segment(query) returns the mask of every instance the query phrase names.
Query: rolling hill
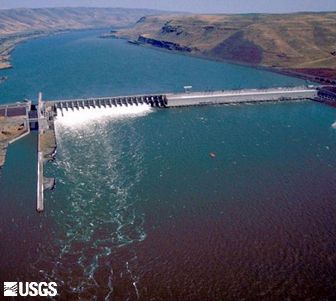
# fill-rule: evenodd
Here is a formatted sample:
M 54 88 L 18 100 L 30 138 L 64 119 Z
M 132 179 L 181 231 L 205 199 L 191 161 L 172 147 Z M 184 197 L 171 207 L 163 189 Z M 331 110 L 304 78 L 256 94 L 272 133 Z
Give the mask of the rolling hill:
M 0 69 L 10 67 L 9 56 L 15 45 L 27 39 L 54 32 L 66 30 L 71 30 L 116 27 L 124 27 L 132 25 L 140 18 L 144 16 L 163 13 L 158 11 L 145 9 L 102 8 L 87 8 L 82 7 L 78 8 L 52 8 L 30 9 L 23 8 L 17 9 L 0 10 Z
M 329 12 L 325 13 L 266 14 L 222 15 L 193 15 L 185 16 L 171 15 L 142 17 L 134 27 L 118 31 L 115 35 L 122 38 L 132 39 L 140 43 L 173 50 L 181 51 L 213 59 L 226 60 L 289 71 L 307 74 L 316 77 L 336 78 L 336 13 Z

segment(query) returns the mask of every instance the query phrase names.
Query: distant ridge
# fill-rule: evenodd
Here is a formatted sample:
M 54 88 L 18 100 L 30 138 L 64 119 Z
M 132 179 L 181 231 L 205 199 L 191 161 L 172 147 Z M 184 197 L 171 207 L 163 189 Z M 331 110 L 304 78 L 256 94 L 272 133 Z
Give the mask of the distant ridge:
M 59 8 L 37 8 L 31 9 L 27 8 L 9 9 L 0 10 L 0 35 L 6 35 L 20 32 L 42 30 L 80 29 L 85 28 L 112 27 L 120 27 L 129 26 L 143 16 L 157 14 L 162 14 L 163 12 L 154 10 L 144 9 L 107 8 L 66 7 L 61 7 Z
M 64 7 L 58 8 L 37 8 L 31 9 L 27 8 L 9 9 L 4 9 L 0 10 L 0 68 L 7 68 L 11 67 L 9 61 L 9 56 L 15 45 L 29 38 L 36 37 L 40 35 L 66 30 L 126 27 L 131 25 L 144 16 L 166 14 L 162 11 L 146 9 L 107 8 Z

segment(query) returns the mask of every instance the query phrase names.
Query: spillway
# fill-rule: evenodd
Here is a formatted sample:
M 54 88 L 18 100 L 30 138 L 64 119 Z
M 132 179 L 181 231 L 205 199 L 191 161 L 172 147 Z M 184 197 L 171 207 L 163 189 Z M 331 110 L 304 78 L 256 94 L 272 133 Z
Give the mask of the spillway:
M 132 106 L 104 107 L 85 107 L 61 109 L 59 107 L 56 111 L 57 115 L 56 122 L 66 126 L 80 126 L 91 123 L 95 121 L 101 121 L 115 119 L 128 118 L 140 116 L 145 115 L 151 112 L 152 110 L 151 106 L 146 104 L 140 104 L 136 106 Z

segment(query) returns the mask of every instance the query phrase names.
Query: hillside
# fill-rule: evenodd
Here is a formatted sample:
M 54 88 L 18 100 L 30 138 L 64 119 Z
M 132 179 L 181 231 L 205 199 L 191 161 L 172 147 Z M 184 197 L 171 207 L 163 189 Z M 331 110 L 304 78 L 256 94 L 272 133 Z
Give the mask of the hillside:
M 103 8 L 42 8 L 40 9 L 16 9 L 0 10 L 0 69 L 10 67 L 9 60 L 9 56 L 15 45 L 29 38 L 40 36 L 42 34 L 64 30 L 87 29 L 96 28 L 119 27 L 123 27 L 132 25 L 140 18 L 144 16 L 162 13 L 157 11 L 144 9 Z
M 289 70 L 293 72 L 297 72 L 330 78 L 336 78 L 336 13 L 308 13 L 284 14 L 210 15 L 201 15 L 179 16 L 174 15 L 158 16 L 150 16 L 140 19 L 133 28 L 120 30 L 115 36 L 135 40 L 140 43 L 156 46 L 173 50 L 177 50 L 214 59 L 227 60 L 255 65 Z

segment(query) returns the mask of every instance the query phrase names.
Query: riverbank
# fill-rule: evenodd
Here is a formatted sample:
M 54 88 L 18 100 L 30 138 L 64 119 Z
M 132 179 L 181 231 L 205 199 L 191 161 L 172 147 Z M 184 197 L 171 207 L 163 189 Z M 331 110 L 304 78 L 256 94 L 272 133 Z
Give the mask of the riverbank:
M 63 31 L 104 28 L 119 28 L 119 31 L 113 31 L 101 37 L 106 38 L 112 36 L 126 38 L 134 43 L 218 61 L 222 61 L 250 66 L 325 84 L 336 84 L 336 51 L 334 47 L 335 43 L 336 13 L 332 12 L 320 13 L 279 14 L 273 15 L 266 14 L 244 15 L 189 15 L 149 10 L 81 8 L 72 9 L 66 8 L 52 8 L 50 9 L 36 9 L 0 10 L 0 69 L 11 68 L 10 57 L 12 52 L 18 44 L 30 39 Z M 4 76 L 0 82 L 6 81 Z
M 10 62 L 11 56 L 12 51 L 16 48 L 15 47 L 24 42 L 28 40 L 40 37 L 46 35 L 51 34 L 54 32 L 33 31 L 32 32 L 20 33 L 7 36 L 1 38 L 0 41 L 0 70 L 3 69 L 7 69 L 12 68 L 12 66 Z
M 336 56 L 335 43 L 336 13 L 332 12 L 324 13 L 304 13 L 288 14 L 220 15 L 162 16 L 155 16 L 145 17 L 139 20 L 134 27 L 120 30 L 115 33 L 109 35 L 127 39 L 135 43 L 146 45 L 214 60 L 236 63 L 275 71 L 325 84 L 329 81 L 336 81 Z
M 64 33 L 72 31 L 76 31 L 75 29 L 69 30 L 64 29 L 64 30 L 41 31 L 35 31 L 17 34 L 4 37 L 0 40 L 0 70 L 13 68 L 11 61 L 11 55 L 17 46 L 27 41 L 38 38 L 49 36 L 51 35 Z M 5 76 L 3 81 L 8 80 Z M 2 82 L 0 79 L 0 84 Z
M 144 47 L 154 49 L 160 51 L 193 57 L 210 61 L 226 63 L 242 66 L 255 68 L 256 69 L 268 71 L 288 76 L 302 79 L 308 81 L 314 82 L 320 84 L 336 84 L 336 80 L 329 76 L 327 77 L 323 76 L 327 74 L 324 69 L 320 69 L 319 72 L 315 69 L 310 72 L 302 73 L 297 70 L 293 70 L 285 68 L 277 67 L 272 67 L 256 65 L 251 63 L 243 62 L 235 60 L 223 59 L 212 57 L 204 54 L 200 52 L 186 51 L 180 47 L 174 47 L 174 45 L 170 45 L 170 48 L 158 46 L 152 43 L 145 43 L 138 40 L 129 39 L 126 37 L 117 36 L 114 31 L 110 33 L 101 34 L 100 38 L 107 39 L 117 39 L 126 40 L 127 42 L 136 46 Z M 329 75 L 334 71 L 336 77 L 336 70 L 331 69 Z
M 307 80 L 321 84 L 336 84 L 336 80 L 333 80 L 334 72 L 336 77 L 336 71 L 332 69 L 329 73 L 329 77 L 324 69 L 310 69 L 306 69 L 306 73 L 299 72 L 299 70 L 294 70 L 282 68 L 269 67 L 246 63 L 234 60 L 222 59 L 212 57 L 199 53 L 181 50 L 177 48 L 173 49 L 169 49 L 146 43 L 139 41 L 128 40 L 129 39 L 116 36 L 114 30 L 113 33 L 109 33 L 101 35 L 100 38 L 120 38 L 126 40 L 130 43 L 139 46 L 148 47 L 159 50 L 172 52 L 176 53 L 219 62 L 224 62 L 251 67 L 263 70 L 270 71 Z M 12 68 L 11 61 L 11 54 L 17 46 L 29 40 L 54 34 L 66 32 L 70 30 L 63 30 L 63 31 L 28 33 L 5 38 L 7 40 L 2 44 L 0 44 L 0 70 L 8 69 Z M 0 84 L 7 80 L 7 77 L 3 77 L 3 80 L 0 79 Z
M 81 7 L 73 8 L 46 8 L 30 9 L 26 8 L 14 9 L 4 9 L 0 10 L 0 69 L 4 69 L 11 68 L 10 57 L 11 53 L 17 45 L 29 39 L 36 38 L 41 36 L 65 31 L 74 30 L 110 28 L 125 28 L 132 25 L 143 16 L 155 14 L 164 14 L 166 12 L 148 9 L 103 8 L 90 7 L 90 8 Z

